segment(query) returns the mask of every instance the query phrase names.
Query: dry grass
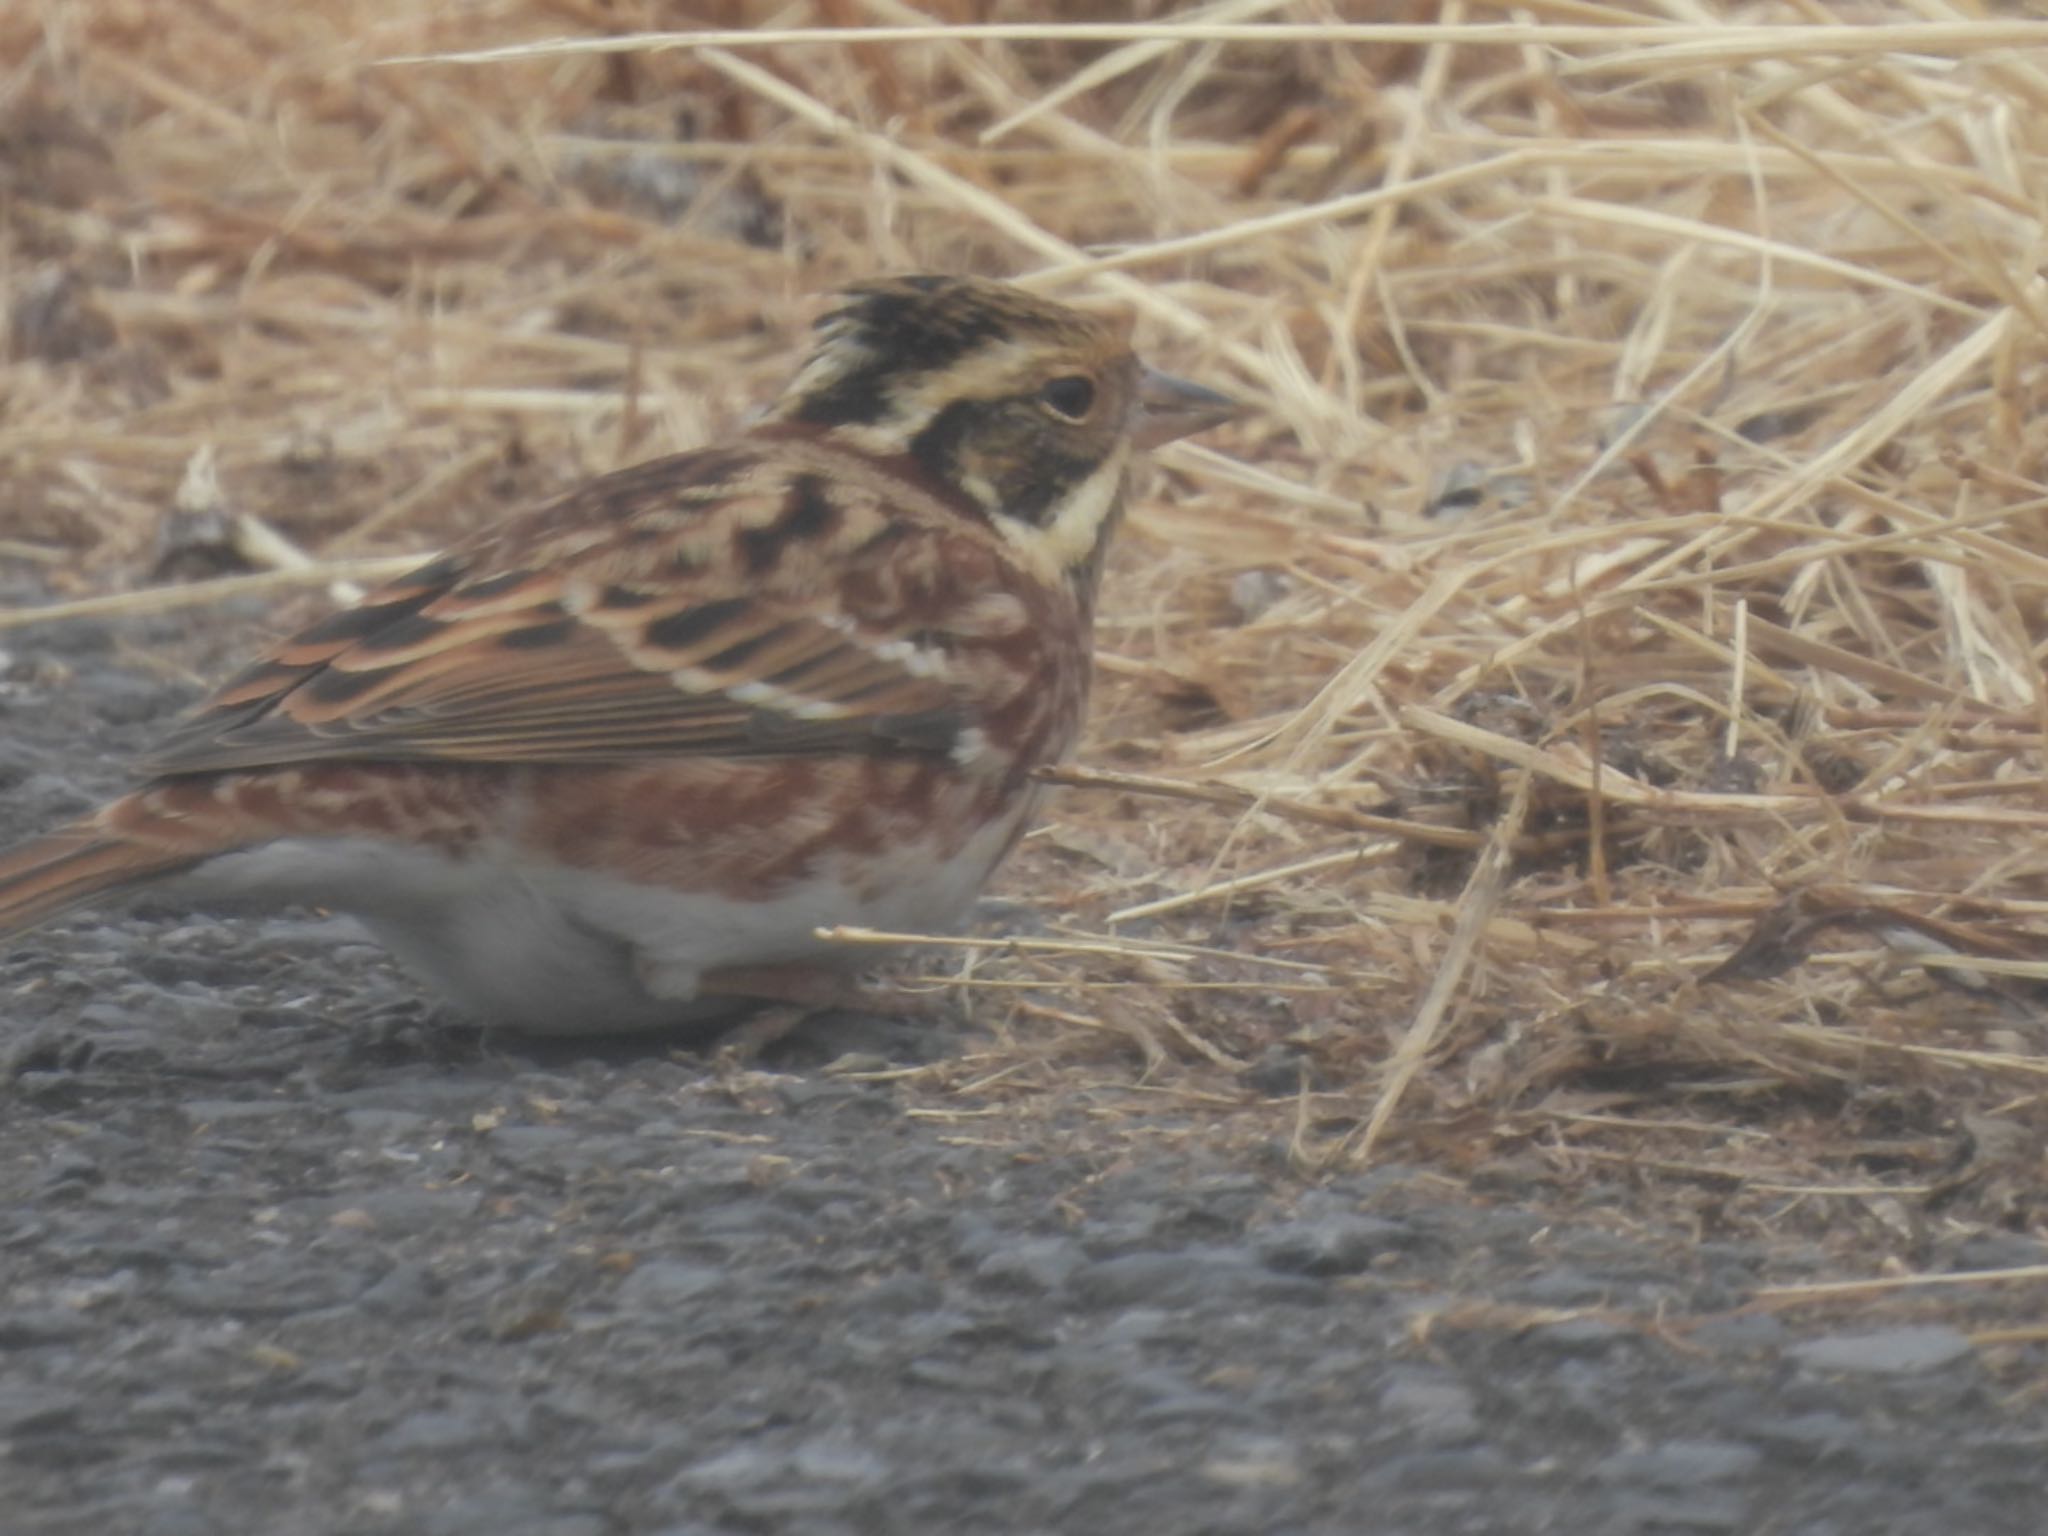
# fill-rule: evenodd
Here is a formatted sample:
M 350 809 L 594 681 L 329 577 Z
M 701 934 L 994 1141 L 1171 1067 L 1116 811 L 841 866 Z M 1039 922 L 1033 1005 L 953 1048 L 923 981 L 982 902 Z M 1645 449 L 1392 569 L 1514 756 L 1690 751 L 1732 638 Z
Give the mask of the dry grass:
M 669 35 L 684 7 L 591 0 L 331 0 L 26 0 L 0 16 L 0 274 L 10 314 L 0 405 L 0 577 L 69 598 L 158 603 L 351 574 L 586 475 L 725 432 L 781 381 L 817 290 L 877 269 L 968 268 L 1135 307 L 1151 355 L 1258 403 L 1250 423 L 1165 456 L 1109 582 L 1093 737 L 1004 888 L 1046 920 L 1036 942 L 937 960 L 995 1041 L 914 1081 L 922 1111 L 990 1136 L 1030 1114 L 1130 1133 L 1274 1139 L 1311 1170 L 1398 1155 L 1480 1181 L 1629 1173 L 1701 1221 L 1860 1230 L 1908 1251 L 1970 1225 L 2038 1225 L 2048 1081 L 2040 1027 L 2048 911 L 2042 650 L 2048 643 L 2048 489 L 2041 460 L 2048 190 L 2048 27 L 1937 0 L 1411 6 L 1404 26 L 1340 28 L 1340 6 L 1224 0 L 1122 41 L 934 32 L 933 21 L 1012 21 L 1044 8 L 950 0 L 695 6 L 727 28 L 794 27 L 776 39 Z M 489 60 L 392 63 L 486 47 Z M 1104 21 L 1176 13 L 1093 6 Z

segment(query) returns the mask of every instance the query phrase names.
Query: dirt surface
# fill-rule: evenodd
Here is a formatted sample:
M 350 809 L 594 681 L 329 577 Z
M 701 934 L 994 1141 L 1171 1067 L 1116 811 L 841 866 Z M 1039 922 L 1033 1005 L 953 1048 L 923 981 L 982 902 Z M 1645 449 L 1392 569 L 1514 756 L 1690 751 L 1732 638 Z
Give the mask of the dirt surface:
M 1560 1201 L 1393 1166 L 1310 1187 L 1273 1156 L 1189 1138 L 1123 1139 L 926 1115 L 884 1074 L 835 1071 L 831 1038 L 743 1071 L 652 1041 L 609 1052 L 542 1050 L 434 1025 L 408 982 L 344 924 L 305 913 L 216 921 L 153 903 L 129 915 L 76 918 L 0 956 L 0 1024 L 14 1068 L 0 1101 L 0 1526 L 12 1535 L 412 1532 L 412 1536 L 902 1532 L 1451 1533 L 2031 1533 L 2042 1529 L 2048 1421 L 2025 1349 L 1998 1354 L 1946 1314 L 1745 1308 L 1759 1286 L 1838 1272 L 1834 1257 L 1660 1231 L 1633 1185 L 1577 1187 Z M 45 826 L 119 783 L 120 767 L 192 693 L 161 661 L 195 626 L 174 619 L 0 635 L 0 836 Z M 957 1050 L 957 1031 L 850 1025 L 867 1058 Z M 1958 1268 L 2042 1261 L 2043 1246 L 2014 1236 L 1957 1252 Z

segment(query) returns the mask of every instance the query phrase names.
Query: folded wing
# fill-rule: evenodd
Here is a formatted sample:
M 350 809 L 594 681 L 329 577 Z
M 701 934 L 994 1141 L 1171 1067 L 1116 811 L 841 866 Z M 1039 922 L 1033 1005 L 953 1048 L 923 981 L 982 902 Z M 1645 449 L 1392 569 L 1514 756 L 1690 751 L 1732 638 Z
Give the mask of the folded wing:
M 726 454 L 704 473 L 705 454 L 665 461 L 670 479 L 629 470 L 606 505 L 602 480 L 565 506 L 460 547 L 283 643 L 209 699 L 143 766 L 162 775 L 340 760 L 592 763 L 698 753 L 752 756 L 828 752 L 946 752 L 973 721 L 949 667 L 947 636 L 931 619 L 935 591 L 895 592 L 882 575 L 920 569 L 943 583 L 944 555 L 907 560 L 903 540 L 940 537 L 892 516 L 879 491 L 846 490 L 814 475 L 775 478 Z

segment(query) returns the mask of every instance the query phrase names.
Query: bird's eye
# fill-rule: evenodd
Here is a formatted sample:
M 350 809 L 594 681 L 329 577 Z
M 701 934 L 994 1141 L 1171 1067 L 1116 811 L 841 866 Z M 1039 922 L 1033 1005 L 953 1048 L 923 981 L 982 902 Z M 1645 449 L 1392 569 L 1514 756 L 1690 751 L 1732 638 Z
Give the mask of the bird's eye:
M 1052 379 L 1040 389 L 1039 398 L 1053 413 L 1070 421 L 1079 421 L 1087 416 L 1095 400 L 1095 386 L 1092 380 L 1083 375 L 1069 375 Z

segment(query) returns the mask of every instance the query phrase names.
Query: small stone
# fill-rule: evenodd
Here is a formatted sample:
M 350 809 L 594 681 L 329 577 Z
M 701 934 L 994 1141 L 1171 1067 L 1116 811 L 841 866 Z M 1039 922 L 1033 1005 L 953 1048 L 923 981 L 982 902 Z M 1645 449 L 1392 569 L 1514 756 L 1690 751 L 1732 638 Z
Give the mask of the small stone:
M 1601 1305 L 1610 1302 L 1619 1287 L 1612 1277 L 1601 1276 L 1570 1268 L 1554 1268 L 1520 1281 L 1508 1291 L 1508 1300 L 1532 1306 L 1564 1308 Z
M 742 1445 L 686 1468 L 675 1478 L 679 1484 L 699 1492 L 728 1494 L 772 1483 L 787 1470 L 787 1458 L 764 1448 Z
M 441 1230 L 474 1214 L 482 1196 L 473 1189 L 426 1189 L 395 1187 L 371 1190 L 316 1203 L 314 1208 L 328 1224 L 338 1228 L 368 1231 L 388 1237 L 416 1235 Z
M 1648 1450 L 1625 1452 L 1608 1457 L 1596 1467 L 1596 1475 L 1608 1482 L 1646 1485 L 1668 1489 L 1686 1488 L 1745 1477 L 1755 1470 L 1762 1458 L 1752 1447 L 1727 1442 L 1706 1440 L 1672 1440 Z
M 304 1103 L 292 1099 L 278 1098 L 259 1100 L 189 1100 L 179 1106 L 181 1112 L 196 1126 L 204 1128 L 286 1115 L 303 1115 L 307 1111 Z
M 725 1271 L 714 1267 L 678 1261 L 659 1260 L 639 1265 L 620 1283 L 618 1298 L 637 1307 L 657 1309 L 688 1301 L 715 1291 L 726 1282 Z
M 1300 1482 L 1302 1474 L 1296 1450 L 1289 1442 L 1270 1436 L 1232 1436 L 1224 1439 L 1199 1466 L 1199 1473 L 1207 1480 L 1230 1488 L 1267 1488 L 1291 1486 Z
M 389 1319 L 416 1317 L 429 1311 L 438 1297 L 441 1287 L 429 1272 L 417 1264 L 404 1263 L 395 1266 L 363 1293 L 359 1303 L 366 1312 Z
M 1268 1268 L 1284 1273 L 1317 1276 L 1351 1275 L 1366 1270 L 1377 1257 L 1413 1244 L 1413 1232 L 1401 1223 L 1357 1214 L 1288 1222 L 1259 1234 L 1256 1244 L 1260 1259 Z
M 1397 1376 L 1380 1392 L 1380 1409 L 1387 1417 L 1406 1424 L 1423 1444 L 1434 1447 L 1456 1445 L 1473 1439 L 1480 1433 L 1476 1399 L 1463 1385 L 1444 1375 L 1409 1374 Z
M 83 1401 L 69 1392 L 37 1387 L 0 1388 L 0 1435 L 11 1437 L 53 1433 L 75 1427 L 82 1413 Z
M 1164 1306 L 1191 1306 L 1224 1293 L 1237 1294 L 1250 1267 L 1233 1251 L 1187 1250 L 1178 1252 L 1140 1251 L 1100 1260 L 1076 1272 L 1070 1286 L 1076 1297 L 1087 1304 L 1109 1307 L 1149 1303 Z
M 1786 1353 L 1802 1363 L 1817 1370 L 1871 1375 L 1916 1374 L 1934 1370 L 1970 1355 L 1973 1349 L 1967 1336 L 1949 1325 L 1911 1325 L 1865 1333 L 1828 1336 L 1792 1346 Z
M 1954 1267 L 1960 1271 L 2029 1267 L 2048 1263 L 2048 1242 L 2022 1233 L 1999 1231 L 1991 1231 L 1972 1236 L 1960 1244 L 1953 1255 Z
M 1823 1410 L 1780 1417 L 1765 1417 L 1748 1420 L 1742 1426 L 1742 1432 L 1750 1439 L 1796 1447 L 1816 1458 L 1868 1446 L 1868 1434 L 1864 1427 L 1845 1414 Z
M 1499 1450 L 1484 1445 L 1456 1449 L 1436 1450 L 1387 1458 L 1368 1475 L 1370 1484 L 1390 1484 L 1404 1490 L 1455 1493 L 1508 1484 L 1513 1478 L 1512 1466 Z
M 164 1298 L 185 1312 L 245 1318 L 281 1317 L 322 1310 L 355 1301 L 367 1287 L 364 1275 L 353 1267 L 336 1265 L 331 1258 L 314 1258 L 295 1253 L 260 1256 L 213 1272 L 175 1278 L 164 1286 Z
M 1050 1293 L 1062 1287 L 1087 1260 L 1077 1244 L 1066 1238 L 1026 1238 L 989 1254 L 975 1269 L 976 1278 L 996 1288 L 1022 1292 Z
M 1532 1331 L 1530 1338 L 1560 1352 L 1578 1355 L 1596 1355 L 1635 1341 L 1638 1336 L 1631 1330 L 1598 1317 L 1584 1316 L 1541 1327 Z
M 74 1341 L 90 1332 L 91 1324 L 77 1312 L 60 1308 L 43 1309 L 24 1309 L 0 1313 L 0 1350 L 31 1348 Z
M 1733 1352 L 1753 1352 L 1780 1348 L 1787 1331 L 1782 1320 L 1766 1313 L 1733 1315 L 1705 1320 L 1692 1328 L 1686 1336 L 1691 1342 L 1705 1348 Z
M 498 1427 L 475 1415 L 436 1410 L 422 1410 L 402 1419 L 378 1439 L 378 1448 L 388 1453 L 425 1453 L 442 1454 L 480 1447 L 499 1439 L 501 1432 Z
M 1247 1089 L 1266 1097 L 1287 1097 L 1299 1094 L 1304 1088 L 1317 1086 L 1318 1077 L 1308 1056 L 1295 1047 L 1275 1043 L 1264 1051 L 1240 1074 L 1240 1081 Z
M 417 1133 L 428 1124 L 427 1116 L 410 1111 L 376 1108 L 353 1108 L 344 1112 L 343 1119 L 349 1130 L 359 1136 L 379 1140 L 397 1140 Z
M 566 1127 L 543 1125 L 501 1125 L 491 1129 L 487 1143 L 493 1152 L 518 1164 L 546 1163 L 557 1153 L 572 1148 L 578 1139 L 578 1133 Z
M 1706 1488 L 1689 1488 L 1682 1491 L 1625 1492 L 1614 1501 L 1616 1518 L 1605 1530 L 1660 1536 L 1683 1536 L 1687 1533 L 1745 1533 L 1758 1529 L 1747 1490 Z
M 880 1316 L 906 1316 L 929 1311 L 940 1304 L 941 1292 L 937 1283 L 923 1275 L 905 1272 L 882 1277 L 852 1295 L 848 1301 L 849 1308 L 859 1313 Z

